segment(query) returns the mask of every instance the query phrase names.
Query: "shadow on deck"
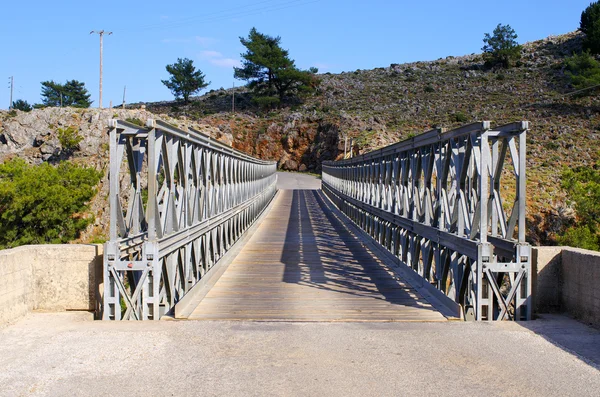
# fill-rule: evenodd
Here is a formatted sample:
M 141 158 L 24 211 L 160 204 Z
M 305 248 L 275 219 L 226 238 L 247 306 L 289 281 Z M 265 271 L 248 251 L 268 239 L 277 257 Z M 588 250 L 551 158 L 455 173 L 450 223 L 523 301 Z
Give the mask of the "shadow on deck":
M 278 193 L 273 207 L 242 251 L 192 314 L 189 319 L 265 320 L 286 321 L 444 321 L 445 317 L 436 310 L 410 286 L 385 267 L 377 257 L 365 247 L 363 243 L 330 209 L 330 203 L 320 190 L 283 190 Z

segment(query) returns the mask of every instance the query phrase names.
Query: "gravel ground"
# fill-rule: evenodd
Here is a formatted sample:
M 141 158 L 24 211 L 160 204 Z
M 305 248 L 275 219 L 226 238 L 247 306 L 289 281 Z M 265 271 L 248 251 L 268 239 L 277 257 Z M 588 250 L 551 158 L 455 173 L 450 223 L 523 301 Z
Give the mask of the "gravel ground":
M 525 324 L 535 332 L 515 323 L 310 323 L 190 321 L 130 322 L 114 323 L 88 321 L 88 314 L 72 313 L 52 314 L 34 313 L 16 324 L 0 330 L 0 396 L 38 395 L 65 395 L 88 396 L 111 395 L 141 396 L 156 395 L 190 395 L 262 396 L 267 395 L 390 396 L 395 395 L 427 396 L 431 395 L 550 396 L 597 396 L 600 389 L 599 355 L 592 347 L 600 345 L 600 333 L 571 320 L 557 317 Z M 555 336 L 563 337 L 561 346 L 557 344 Z

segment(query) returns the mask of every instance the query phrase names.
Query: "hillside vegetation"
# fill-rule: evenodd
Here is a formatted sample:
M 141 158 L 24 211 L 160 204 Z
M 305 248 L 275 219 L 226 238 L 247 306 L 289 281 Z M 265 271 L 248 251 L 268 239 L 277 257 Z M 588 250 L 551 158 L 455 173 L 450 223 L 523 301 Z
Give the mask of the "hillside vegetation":
M 181 102 L 167 102 L 130 105 L 131 110 L 101 112 L 89 110 L 78 115 L 77 111 L 61 109 L 67 121 L 62 122 L 63 127 L 75 125 L 84 136 L 80 151 L 74 151 L 71 156 L 76 160 L 95 159 L 96 169 L 103 170 L 107 161 L 99 159 L 107 153 L 99 121 L 112 117 L 145 119 L 155 117 L 183 126 L 195 123 L 210 134 L 250 154 L 278 161 L 281 169 L 319 172 L 321 161 L 342 157 L 344 148 L 344 135 L 354 139 L 354 153 L 363 153 L 415 135 L 435 127 L 452 128 L 475 121 L 490 120 L 496 125 L 521 120 L 530 120 L 531 131 L 528 137 L 528 234 L 532 243 L 549 244 L 575 220 L 575 214 L 560 183 L 564 169 L 580 166 L 591 167 L 598 162 L 598 138 L 600 134 L 600 119 L 597 95 L 586 96 L 568 95 L 574 90 L 569 81 L 564 59 L 582 48 L 582 36 L 576 32 L 525 44 L 519 62 L 510 69 L 486 69 L 484 57 L 479 54 L 406 64 L 395 64 L 371 70 L 360 70 L 335 74 L 319 74 L 321 82 L 317 90 L 302 102 L 286 108 L 262 111 L 245 88 L 236 89 L 236 113 L 231 112 L 231 89 L 211 91 L 185 105 Z M 7 154 L 29 157 L 32 162 L 67 157 L 58 149 L 41 154 L 49 141 L 57 148 L 55 129 L 47 127 L 58 122 L 47 114 L 46 129 L 50 135 L 33 139 L 33 143 L 18 145 L 10 142 L 19 124 L 24 131 L 31 127 L 19 120 L 34 116 L 35 111 L 26 114 L 19 112 L 14 116 L 0 115 L 0 157 Z M 2 124 L 13 123 L 13 132 L 2 134 Z M 88 138 L 86 127 L 94 123 L 94 138 Z M 105 229 L 105 220 L 101 217 L 95 222 L 101 232 Z
M 343 152 L 343 135 L 354 138 L 356 152 L 363 153 L 418 134 L 435 127 L 452 128 L 475 121 L 490 120 L 496 125 L 523 120 L 531 121 L 531 132 L 528 137 L 528 192 L 529 233 L 533 243 L 553 243 L 558 233 L 574 220 L 575 215 L 561 186 L 561 176 L 565 167 L 593 166 L 598 159 L 598 138 L 600 134 L 600 119 L 597 95 L 581 96 L 573 95 L 565 59 L 582 48 L 582 34 L 574 32 L 525 44 L 519 62 L 512 69 L 486 68 L 484 57 L 479 54 L 406 64 L 393 64 L 387 67 L 334 74 L 320 74 L 321 83 L 316 93 L 299 105 L 263 113 L 252 104 L 251 94 L 241 89 L 236 94 L 236 114 L 231 113 L 231 90 L 217 90 L 195 99 L 188 107 L 182 107 L 175 103 L 145 104 L 150 111 L 169 114 L 174 117 L 183 115 L 232 133 L 235 146 L 250 153 L 277 160 L 282 169 L 319 171 L 321 161 L 340 157 Z

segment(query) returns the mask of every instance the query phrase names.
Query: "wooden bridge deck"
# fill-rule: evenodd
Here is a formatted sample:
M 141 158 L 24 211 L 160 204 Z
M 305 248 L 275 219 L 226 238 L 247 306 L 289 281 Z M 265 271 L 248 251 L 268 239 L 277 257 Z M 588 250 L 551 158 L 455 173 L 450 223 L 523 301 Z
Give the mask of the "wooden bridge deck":
M 205 320 L 324 321 L 444 321 L 445 317 L 438 312 L 411 287 L 386 268 L 336 216 L 329 208 L 330 204 L 320 190 L 282 190 L 276 197 L 272 208 L 243 249 L 192 313 L 188 319 Z

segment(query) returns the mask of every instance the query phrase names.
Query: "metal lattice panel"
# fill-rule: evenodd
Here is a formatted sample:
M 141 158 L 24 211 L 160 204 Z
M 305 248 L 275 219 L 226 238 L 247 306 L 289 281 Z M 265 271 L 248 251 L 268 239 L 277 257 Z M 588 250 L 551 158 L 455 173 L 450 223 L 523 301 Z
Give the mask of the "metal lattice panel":
M 110 124 L 110 242 L 105 244 L 103 318 L 109 320 L 134 319 L 158 319 L 175 305 L 217 262 L 248 228 L 268 204 L 276 192 L 276 163 L 252 158 L 192 129 L 185 131 L 162 122 L 150 120 L 145 128 L 114 119 Z
M 488 121 L 445 132 L 435 130 L 353 159 L 323 163 L 323 190 L 342 211 L 382 246 L 442 292 L 462 306 L 465 317 L 479 320 L 530 319 L 532 310 L 530 248 L 525 239 L 525 167 L 525 145 L 528 122 L 520 122 L 491 129 Z

